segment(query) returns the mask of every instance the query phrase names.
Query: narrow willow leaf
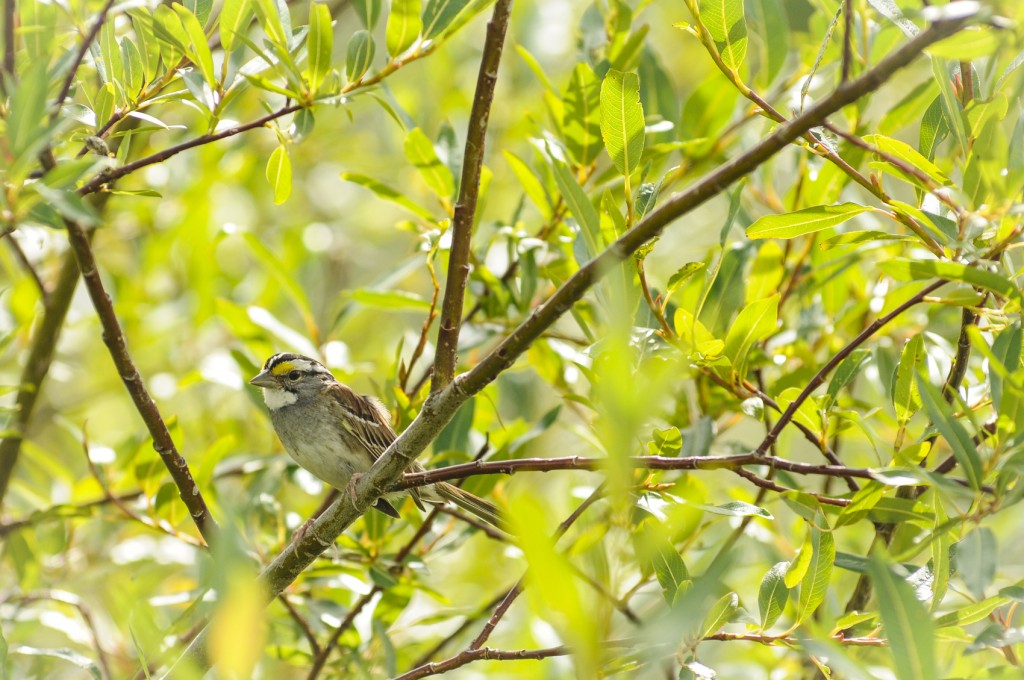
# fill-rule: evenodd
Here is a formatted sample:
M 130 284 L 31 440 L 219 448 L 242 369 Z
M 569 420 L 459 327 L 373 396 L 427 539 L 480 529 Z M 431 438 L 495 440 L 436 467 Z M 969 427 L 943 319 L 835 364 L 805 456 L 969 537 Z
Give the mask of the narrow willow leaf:
M 837 528 L 856 523 L 866 518 L 871 510 L 880 502 L 886 490 L 885 485 L 875 480 L 871 480 L 857 491 L 851 499 L 850 504 L 843 508 L 835 522 L 835 528 Z
M 951 183 L 949 179 L 938 167 L 909 145 L 901 141 L 878 134 L 864 136 L 865 140 L 874 145 L 882 152 L 899 160 L 910 166 L 915 168 L 926 174 L 932 181 L 941 186 L 949 185 Z
M 667 602 L 671 605 L 683 589 L 686 583 L 690 579 L 686 566 L 678 552 L 667 538 L 651 528 L 647 528 L 642 535 L 642 539 L 645 543 L 646 549 L 651 551 L 651 559 L 654 572 Z
M 924 370 L 926 358 L 923 339 L 923 334 L 918 334 L 905 343 L 903 348 L 893 384 L 892 398 L 898 424 L 903 427 L 921 407 L 921 402 L 916 380 L 916 376 Z
M 926 374 L 920 372 L 917 376 L 918 386 L 923 404 L 936 428 L 949 445 L 971 488 L 977 490 L 981 488 L 983 477 L 982 463 L 975 444 L 963 425 L 955 418 L 950 407 L 943 398 L 938 389 L 931 384 Z
M 744 0 L 703 0 L 700 4 L 700 17 L 715 43 L 716 48 L 726 66 L 736 73 L 742 64 L 746 54 L 748 36 L 744 13 Z
M 230 53 L 236 46 L 236 37 L 246 33 L 253 16 L 252 0 L 225 0 L 220 14 L 219 27 L 221 42 L 226 52 Z
M 563 97 L 564 106 L 562 122 L 562 131 L 567 148 L 579 165 L 589 166 L 597 157 L 602 148 L 601 93 L 601 83 L 589 65 L 585 63 L 577 63 Z
M 667 290 L 670 294 L 675 291 L 689 280 L 693 275 L 702 270 L 705 266 L 703 262 L 690 262 L 685 264 L 670 277 L 667 283 Z
M 552 211 L 550 200 L 542 184 L 528 164 L 520 158 L 508 150 L 502 150 L 505 157 L 528 197 L 534 202 L 545 218 L 550 218 Z
M 753 31 L 760 36 L 761 52 L 760 65 L 756 70 L 758 83 L 764 88 L 768 88 L 781 70 L 789 53 L 789 31 L 784 7 L 781 0 L 751 0 L 747 6 L 750 10 L 750 18 Z
M 1015 300 L 1020 303 L 1022 299 L 1020 288 L 1008 278 L 987 270 L 956 262 L 925 260 L 896 259 L 879 264 L 881 269 L 898 280 L 914 280 L 934 278 L 943 278 L 960 281 L 976 286 Z
M 827 250 L 839 246 L 858 245 L 867 243 L 871 243 L 880 245 L 897 241 L 911 241 L 915 240 L 914 238 L 885 232 L 870 230 L 844 232 L 823 240 L 819 244 L 820 250 Z
M 959 61 L 972 61 L 992 54 L 999 47 L 999 40 L 994 30 L 986 26 L 970 26 L 949 37 L 937 42 L 924 50 L 932 56 Z
M 816 206 L 781 215 L 767 215 L 758 219 L 746 229 L 746 236 L 751 239 L 773 238 L 788 239 L 819 231 L 842 223 L 861 213 L 870 210 L 868 207 L 852 203 L 844 203 L 837 205 L 828 205 Z
M 138 9 L 128 12 L 132 20 L 132 25 L 136 40 L 142 56 L 146 83 L 155 79 L 159 68 L 161 56 L 161 49 L 155 33 L 154 19 L 147 9 Z
M 819 529 L 815 526 L 811 526 L 810 531 L 812 555 L 806 573 L 800 582 L 797 616 L 796 623 L 800 623 L 808 619 L 824 600 L 828 590 L 829 583 L 834 566 L 836 551 L 833 537 L 830 531 Z M 825 524 L 824 514 L 819 514 L 818 523 Z
M 599 248 L 601 228 L 600 217 L 596 209 L 564 163 L 553 158 L 552 165 L 555 179 L 564 200 L 570 211 L 580 225 L 583 237 L 589 251 L 588 260 L 598 252 Z
M 10 654 L 38 657 L 50 657 L 67 662 L 87 672 L 95 680 L 102 680 L 103 676 L 98 666 L 89 658 L 67 648 L 42 648 L 23 645 L 12 645 L 9 649 Z
M 919 149 L 922 155 L 929 159 L 934 159 L 936 147 L 949 135 L 949 127 L 946 121 L 941 96 L 935 98 L 926 110 L 922 118 L 919 133 Z
M 1018 321 L 1002 331 L 996 338 L 991 348 L 992 357 L 989 361 L 989 368 L 988 375 L 991 388 L 992 403 L 997 412 L 1002 412 L 1003 397 L 1005 384 L 1004 380 L 1021 368 L 1022 354 L 1022 332 L 1020 322 Z M 976 346 L 985 342 L 983 338 L 977 337 Z M 972 342 L 976 339 L 972 336 Z
M 274 200 L 276 204 L 282 204 L 290 196 L 292 185 L 292 172 L 290 160 L 285 146 L 278 146 L 270 156 L 266 169 L 266 176 L 274 192 Z
M 869 560 L 867 570 L 873 584 L 882 622 L 895 662 L 893 667 L 899 680 L 916 680 L 940 677 L 935 661 L 936 657 L 934 627 L 924 607 L 914 596 L 914 592 L 905 581 L 894 574 L 891 568 L 876 555 Z
M 739 603 L 738 596 L 735 592 L 731 592 L 719 599 L 711 608 L 705 618 L 701 631 L 700 638 L 702 639 L 716 632 L 733 619 L 739 607 Z
M 936 628 L 955 626 L 965 626 L 985 619 L 997 608 L 1010 603 L 1011 598 L 1002 596 L 994 596 L 958 609 L 938 617 L 933 621 Z
M 177 59 L 173 57 L 168 58 L 168 54 L 181 56 L 187 53 L 190 40 L 178 14 L 169 5 L 158 5 L 154 11 L 154 22 L 153 26 L 155 34 L 160 40 L 160 47 L 165 63 L 175 64 Z M 163 43 L 169 43 L 166 47 Z
M 101 29 L 99 42 L 105 76 L 107 81 L 113 83 L 117 86 L 122 86 L 124 82 L 124 66 L 121 54 L 115 35 L 114 22 L 106 22 Z
M 404 291 L 382 291 L 366 289 L 358 289 L 348 293 L 348 297 L 353 301 L 372 308 L 400 311 L 427 312 L 430 308 L 430 301 L 416 294 Z
M 463 9 L 469 4 L 469 0 L 427 0 L 426 5 L 423 10 L 422 19 L 423 29 L 422 33 L 424 38 L 429 39 L 434 38 L 442 33 Z
M 758 516 L 767 519 L 775 519 L 766 509 L 741 501 L 733 501 L 719 505 L 693 504 L 697 507 L 707 512 L 714 514 L 729 516 Z
M 20 18 L 19 33 L 27 52 L 29 59 L 29 63 L 35 64 L 41 59 L 48 61 L 52 54 L 52 46 L 57 24 L 57 13 L 58 7 L 56 3 L 33 2 L 18 3 Z
M 839 392 L 852 382 L 856 377 L 863 366 L 870 358 L 871 354 L 870 350 L 856 350 L 843 360 L 837 368 L 831 380 L 827 389 L 827 393 L 832 399 L 833 403 L 837 400 Z
M 971 531 L 958 543 L 955 555 L 956 573 L 964 582 L 968 590 L 974 598 L 980 600 L 985 598 L 985 594 L 994 579 L 996 571 L 997 545 L 995 535 L 989 527 L 978 527 Z
M 953 89 L 949 64 L 944 58 L 933 57 L 931 61 L 933 73 L 940 90 L 939 102 L 942 109 L 945 122 L 954 135 L 963 153 L 967 156 L 969 145 L 969 134 L 962 107 Z
M 785 576 L 789 562 L 778 562 L 767 572 L 762 580 L 759 588 L 758 601 L 760 616 L 760 628 L 762 632 L 772 627 L 783 612 L 791 590 L 785 584 Z
M 639 80 L 636 74 L 609 70 L 602 83 L 600 93 L 601 131 L 605 146 L 617 170 L 624 175 L 630 175 L 637 166 L 644 147 L 644 116 L 639 97 Z
M 440 160 L 433 145 L 420 128 L 415 128 L 406 135 L 404 146 L 404 151 L 407 159 L 416 167 L 427 184 L 439 199 L 446 201 L 451 199 L 455 189 L 454 181 L 451 171 Z
M 124 66 L 124 88 L 130 100 L 134 101 L 145 82 L 145 77 L 143 60 L 138 48 L 128 37 L 121 39 L 120 46 L 121 55 Z
M 947 524 L 948 518 L 943 505 L 943 499 L 941 494 L 935 492 L 932 496 L 935 516 L 935 537 L 931 544 L 931 560 L 933 577 L 932 590 L 932 603 L 931 607 L 933 611 L 940 606 L 948 589 L 951 572 L 951 559 L 950 551 L 952 542 L 948 528 L 944 528 Z
M 36 182 L 31 186 L 38 194 L 64 218 L 77 223 L 83 227 L 92 227 L 98 225 L 101 221 L 99 216 L 96 212 L 77 192 L 58 189 L 50 187 L 42 182 Z M 113 84 L 106 84 L 112 88 Z
M 812 527 L 808 524 L 804 541 L 798 553 L 787 564 L 787 568 L 785 571 L 784 580 L 786 587 L 791 589 L 799 585 L 807 573 L 813 556 Z
M 732 363 L 734 369 L 739 376 L 744 377 L 750 351 L 756 343 L 774 333 L 778 319 L 779 293 L 769 297 L 751 302 L 742 309 L 730 328 L 726 337 L 724 354 Z
M 94 98 L 94 103 L 96 118 L 96 125 L 97 131 L 105 125 L 113 115 L 116 103 L 116 96 L 114 84 L 108 82 L 101 87 Z
M 352 35 L 347 49 L 346 70 L 346 76 L 350 83 L 357 81 L 370 69 L 375 52 L 375 43 L 371 35 L 365 30 L 361 30 Z
M 373 31 L 378 23 L 383 11 L 383 0 L 352 0 L 352 5 L 364 26 L 368 31 Z
M 46 100 L 48 81 L 45 64 L 41 60 L 36 62 L 27 69 L 14 90 L 7 113 L 6 134 L 14 156 L 19 156 L 37 140 L 45 120 Z
M 308 51 L 308 62 L 307 69 L 309 86 L 312 92 L 318 91 L 324 79 L 331 69 L 331 63 L 333 51 L 333 30 L 330 9 L 326 4 L 313 2 L 310 6 L 309 30 L 307 39 Z
M 205 81 L 212 89 L 216 89 L 217 81 L 215 74 L 212 54 L 202 25 L 196 16 L 181 4 L 173 4 L 173 9 L 178 15 L 189 41 L 189 48 L 188 53 L 198 67 Z
M 418 216 L 430 221 L 434 221 L 433 213 L 416 203 L 400 192 L 367 176 L 355 173 L 344 172 L 340 174 L 343 180 L 355 183 L 368 188 L 381 198 L 393 202 Z
M 394 58 L 405 52 L 416 40 L 422 28 L 420 18 L 421 0 L 392 0 L 390 12 L 386 28 L 386 45 L 389 55 Z

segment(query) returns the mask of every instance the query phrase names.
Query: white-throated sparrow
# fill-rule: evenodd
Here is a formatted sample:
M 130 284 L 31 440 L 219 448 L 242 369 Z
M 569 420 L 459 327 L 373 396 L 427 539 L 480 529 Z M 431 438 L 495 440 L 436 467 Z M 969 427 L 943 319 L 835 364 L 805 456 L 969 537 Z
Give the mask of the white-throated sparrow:
M 374 398 L 360 395 L 337 380 L 325 366 L 313 359 L 293 353 L 280 353 L 269 358 L 260 373 L 250 380 L 250 384 L 261 388 L 276 432 L 290 456 L 302 467 L 337 489 L 344 490 L 354 475 L 364 473 L 397 437 L 390 424 L 390 414 L 382 403 Z M 492 504 L 451 484 L 442 482 L 409 491 L 420 508 L 423 501 L 438 503 L 449 501 L 496 527 L 500 523 L 498 511 Z M 400 517 L 395 507 L 383 496 L 376 503 L 375 508 L 393 517 Z M 408 470 L 421 472 L 424 468 L 415 461 Z

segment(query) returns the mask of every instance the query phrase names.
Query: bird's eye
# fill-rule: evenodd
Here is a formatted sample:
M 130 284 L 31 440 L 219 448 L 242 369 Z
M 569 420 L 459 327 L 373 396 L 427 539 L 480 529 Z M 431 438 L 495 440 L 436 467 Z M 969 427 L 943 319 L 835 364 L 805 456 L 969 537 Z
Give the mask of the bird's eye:
M 297 370 L 293 370 L 288 374 L 288 378 L 292 381 L 297 381 L 300 377 L 300 372 Z

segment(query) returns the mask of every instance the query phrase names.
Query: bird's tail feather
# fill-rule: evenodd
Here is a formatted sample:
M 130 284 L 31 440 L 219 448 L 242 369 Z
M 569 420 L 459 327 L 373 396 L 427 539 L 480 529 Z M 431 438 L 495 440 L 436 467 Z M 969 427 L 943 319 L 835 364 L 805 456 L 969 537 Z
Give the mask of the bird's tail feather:
M 451 502 L 496 528 L 503 529 L 505 525 L 497 508 L 486 500 L 480 498 L 473 494 L 453 485 L 443 482 L 434 485 L 437 494 L 443 499 Z

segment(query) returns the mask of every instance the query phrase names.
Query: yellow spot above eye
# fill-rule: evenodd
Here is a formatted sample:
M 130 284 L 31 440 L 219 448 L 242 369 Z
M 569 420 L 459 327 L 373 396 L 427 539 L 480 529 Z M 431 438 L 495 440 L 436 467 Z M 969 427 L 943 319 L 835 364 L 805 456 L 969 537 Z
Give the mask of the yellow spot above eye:
M 294 369 L 295 367 L 293 363 L 288 361 L 286 361 L 278 364 L 271 369 L 271 373 L 275 376 L 280 376 Z

